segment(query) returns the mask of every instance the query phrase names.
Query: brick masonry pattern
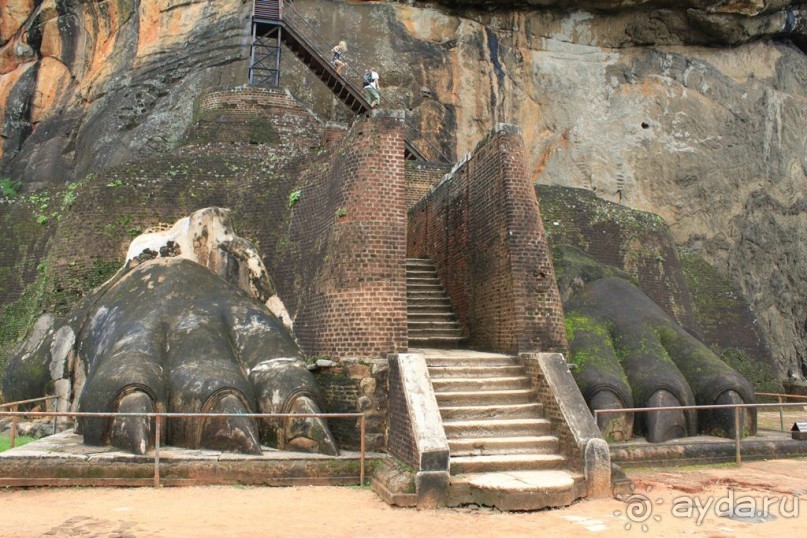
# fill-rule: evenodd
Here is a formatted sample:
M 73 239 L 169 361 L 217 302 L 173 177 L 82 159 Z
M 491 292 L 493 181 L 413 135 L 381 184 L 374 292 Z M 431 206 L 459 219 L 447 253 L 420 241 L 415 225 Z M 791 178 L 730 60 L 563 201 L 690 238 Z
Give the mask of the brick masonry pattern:
M 406 350 L 407 340 L 405 253 L 406 208 L 403 151 L 403 131 L 399 120 L 390 117 L 360 119 L 334 151 L 300 169 L 300 199 L 294 206 L 290 220 L 287 254 L 277 273 L 279 288 L 287 290 L 284 300 L 290 311 L 296 312 L 295 332 L 305 353 L 340 358 L 349 356 L 377 357 Z
M 469 344 L 476 348 L 513 353 L 521 351 L 553 351 L 565 353 L 567 346 L 562 307 L 535 191 L 528 177 L 522 136 L 511 130 L 499 130 L 483 140 L 466 162 L 409 211 L 408 256 L 431 258 L 449 295 L 456 314 L 469 336 Z
M 390 360 L 389 377 L 389 424 L 387 438 L 387 450 L 389 454 L 399 459 L 414 468 L 418 467 L 417 449 L 413 434 L 410 414 L 407 404 L 397 359 Z

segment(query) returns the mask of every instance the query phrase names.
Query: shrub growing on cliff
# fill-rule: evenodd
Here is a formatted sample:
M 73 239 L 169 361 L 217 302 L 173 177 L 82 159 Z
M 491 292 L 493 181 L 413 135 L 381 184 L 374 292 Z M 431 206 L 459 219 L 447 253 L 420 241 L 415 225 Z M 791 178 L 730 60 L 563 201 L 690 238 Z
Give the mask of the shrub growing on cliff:
M 15 180 L 11 180 L 10 178 L 5 177 L 0 179 L 0 197 L 8 199 L 13 199 L 19 194 L 22 184 L 20 181 Z

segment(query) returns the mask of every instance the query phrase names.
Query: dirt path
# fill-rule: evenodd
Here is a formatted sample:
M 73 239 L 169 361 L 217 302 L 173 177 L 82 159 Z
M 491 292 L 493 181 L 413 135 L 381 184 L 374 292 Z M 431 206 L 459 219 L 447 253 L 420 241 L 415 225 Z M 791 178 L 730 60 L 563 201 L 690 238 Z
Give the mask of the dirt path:
M 0 537 L 69 536 L 105 537 L 116 536 L 140 537 L 159 536 L 187 537 L 226 536 L 409 536 L 432 537 L 455 536 L 539 536 L 543 538 L 574 536 L 768 536 L 778 538 L 802 535 L 807 524 L 807 459 L 746 463 L 740 468 L 684 469 L 639 471 L 628 473 L 637 483 L 636 494 L 645 495 L 650 504 L 645 506 L 644 516 L 635 511 L 629 520 L 626 503 L 611 499 L 578 502 L 570 508 L 530 513 L 500 513 L 492 510 L 452 509 L 421 511 L 388 507 L 367 489 L 324 487 L 268 488 L 212 487 L 141 489 L 81 488 L 13 490 L 0 490 Z M 742 516 L 750 501 L 761 509 L 764 496 L 773 499 L 772 518 L 756 518 L 752 521 L 737 521 L 716 515 L 713 504 L 701 511 L 703 517 L 699 525 L 696 502 L 703 506 L 730 495 L 728 487 L 733 489 L 734 501 Z M 685 518 L 679 510 L 689 498 L 693 516 Z M 675 498 L 679 504 L 678 517 L 671 514 Z M 803 495 L 800 504 L 794 495 Z

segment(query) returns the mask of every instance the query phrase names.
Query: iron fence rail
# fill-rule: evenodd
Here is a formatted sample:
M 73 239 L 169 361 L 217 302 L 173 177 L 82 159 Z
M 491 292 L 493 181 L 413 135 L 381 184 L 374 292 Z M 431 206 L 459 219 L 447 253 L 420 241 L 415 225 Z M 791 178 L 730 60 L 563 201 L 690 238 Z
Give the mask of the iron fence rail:
M 783 403 L 783 399 L 803 400 L 807 401 L 807 396 L 777 393 L 759 392 L 754 393 L 756 396 L 771 397 L 776 397 L 779 404 Z M 780 431 L 785 431 L 784 416 L 783 410 L 780 406 L 779 410 L 780 424 Z
M 277 413 L 178 413 L 160 412 L 126 413 L 102 412 L 98 413 L 84 412 L 33 411 L 0 411 L 0 417 L 9 416 L 13 418 L 11 435 L 12 443 L 16 436 L 17 418 L 22 417 L 43 417 L 104 418 L 127 417 L 136 418 L 153 418 L 155 422 L 154 473 L 153 484 L 155 488 L 160 486 L 160 444 L 161 424 L 163 419 L 176 418 L 228 418 L 232 417 L 243 418 L 358 418 L 360 422 L 360 470 L 359 485 L 363 487 L 365 480 L 366 434 L 366 421 L 364 413 L 317 413 L 299 414 Z M 13 402 L 4 405 L 16 408 L 24 403 L 29 403 L 49 398 L 41 398 L 22 402 Z
M 0 410 L 7 408 L 11 408 L 13 412 L 17 412 L 20 405 L 30 404 L 55 399 L 59 399 L 61 398 L 55 395 L 7 403 L 5 404 L 0 404 Z M 9 437 L 9 447 L 14 448 L 16 443 L 17 431 L 17 427 L 19 416 L 12 416 L 12 425 Z M 56 421 L 57 417 L 54 417 L 53 428 L 56 433 Z

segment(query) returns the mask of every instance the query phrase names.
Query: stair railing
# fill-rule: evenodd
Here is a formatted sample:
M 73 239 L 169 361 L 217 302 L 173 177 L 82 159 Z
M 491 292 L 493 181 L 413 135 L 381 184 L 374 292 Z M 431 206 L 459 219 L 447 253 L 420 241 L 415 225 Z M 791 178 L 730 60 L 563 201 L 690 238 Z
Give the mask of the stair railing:
M 333 46 L 326 38 L 321 35 L 295 7 L 291 0 L 286 0 L 282 11 L 284 23 L 290 27 L 305 40 L 308 45 L 320 56 L 320 60 L 326 63 L 331 63 L 330 57 Z M 405 117 L 404 120 L 406 141 L 420 154 L 448 164 L 453 162 L 441 151 L 440 147 L 425 135 Z M 345 73 L 340 75 L 344 81 L 360 94 L 363 87 L 363 74 L 367 70 L 357 69 L 353 62 L 347 62 Z M 402 100 L 389 96 L 381 95 L 382 103 L 386 102 L 387 107 L 401 109 L 406 113 L 410 109 Z M 427 146 L 429 150 L 428 154 L 422 151 L 423 146 Z

